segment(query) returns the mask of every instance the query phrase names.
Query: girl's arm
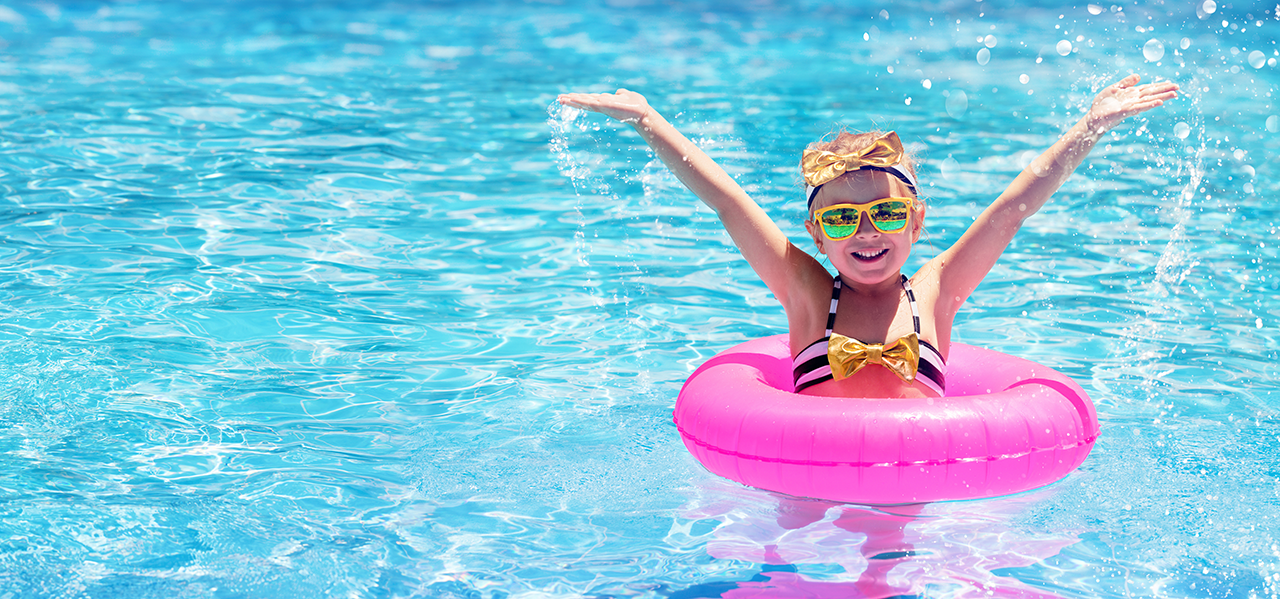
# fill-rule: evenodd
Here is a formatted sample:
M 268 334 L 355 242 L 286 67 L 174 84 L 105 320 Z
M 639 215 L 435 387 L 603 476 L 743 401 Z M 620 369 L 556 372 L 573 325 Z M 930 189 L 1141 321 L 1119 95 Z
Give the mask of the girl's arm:
M 1025 219 L 1038 211 L 1077 168 L 1103 135 L 1126 118 L 1162 105 L 1164 101 L 1177 97 L 1178 86 L 1170 81 L 1136 86 L 1140 76 L 1133 74 L 1105 89 L 1096 97 L 1089 112 L 1052 146 L 1038 157 L 1016 177 L 1012 184 L 982 213 L 956 243 L 933 260 L 938 275 L 938 314 L 948 322 L 993 266 Z
M 683 184 L 715 211 L 736 245 L 753 269 L 789 312 L 792 305 L 788 290 L 799 290 L 811 282 L 830 288 L 830 277 L 822 266 L 807 253 L 796 248 L 769 217 L 723 169 L 654 110 L 640 94 L 621 89 L 614 94 L 566 94 L 558 97 L 561 104 L 581 109 L 602 113 L 632 126 Z

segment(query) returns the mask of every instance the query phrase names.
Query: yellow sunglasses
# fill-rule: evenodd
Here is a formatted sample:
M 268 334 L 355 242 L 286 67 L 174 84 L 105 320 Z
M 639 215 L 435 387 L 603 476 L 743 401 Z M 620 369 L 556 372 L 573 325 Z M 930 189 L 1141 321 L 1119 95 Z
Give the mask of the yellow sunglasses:
M 818 210 L 814 213 L 814 220 L 821 228 L 824 234 L 829 240 L 836 241 L 846 239 L 854 235 L 859 227 L 861 215 L 865 213 L 873 227 L 882 233 L 891 234 L 903 231 L 908 224 L 910 215 L 916 201 L 911 198 L 889 197 L 866 204 L 838 204 Z

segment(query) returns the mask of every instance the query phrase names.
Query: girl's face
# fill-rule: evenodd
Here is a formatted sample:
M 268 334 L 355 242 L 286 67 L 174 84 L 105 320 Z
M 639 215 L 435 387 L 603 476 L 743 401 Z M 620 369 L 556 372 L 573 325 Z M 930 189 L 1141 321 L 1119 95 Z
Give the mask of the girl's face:
M 829 182 L 818 191 L 806 226 L 820 252 L 827 254 L 832 264 L 848 283 L 873 284 L 881 283 L 891 278 L 896 282 L 909 255 L 912 244 L 918 239 L 923 226 L 924 208 L 921 203 L 912 211 L 908 224 L 901 232 L 888 234 L 880 232 L 864 217 L 860 218 L 857 232 L 851 237 L 836 241 L 827 238 L 812 218 L 812 214 L 819 209 L 838 204 L 865 204 L 888 197 L 914 197 L 905 184 L 895 177 L 886 173 L 874 171 L 854 171 Z

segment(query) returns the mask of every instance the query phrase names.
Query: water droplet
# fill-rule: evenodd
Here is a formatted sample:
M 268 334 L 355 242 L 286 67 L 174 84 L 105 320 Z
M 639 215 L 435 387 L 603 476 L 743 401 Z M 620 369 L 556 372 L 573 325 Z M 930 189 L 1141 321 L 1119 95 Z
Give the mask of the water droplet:
M 930 79 L 924 79 L 921 83 L 924 89 L 931 89 L 932 84 Z
M 1088 10 L 1090 14 L 1095 15 L 1101 14 L 1104 10 L 1104 7 L 1094 4 L 1088 4 Z
M 952 174 L 957 172 L 960 164 L 950 155 L 944 160 L 943 160 L 940 166 L 941 173 L 944 178 L 950 178 Z
M 1070 41 L 1066 40 L 1062 40 L 1057 43 L 1056 47 L 1056 51 L 1062 56 L 1066 56 L 1070 53 L 1072 49 L 1072 45 Z
M 1233 153 L 1233 157 L 1237 160 L 1241 160 L 1245 157 L 1246 153 L 1243 149 L 1236 149 Z
M 1201 9 L 1207 14 L 1212 14 L 1216 11 L 1217 5 L 1213 0 L 1205 0 L 1201 6 Z
M 1255 50 L 1249 54 L 1248 61 L 1251 66 L 1256 69 L 1262 68 L 1266 62 L 1265 54 L 1260 51 Z
M 1189 48 L 1191 44 L 1191 40 L 1185 37 L 1181 39 L 1180 45 L 1181 49 L 1185 50 Z
M 1174 128 L 1174 135 L 1180 139 L 1186 139 L 1190 132 L 1190 127 L 1184 122 L 1178 122 Z
M 894 73 L 894 68 L 892 65 L 888 65 L 890 66 L 887 66 L 887 72 L 890 74 Z
M 946 101 L 946 112 L 953 118 L 959 119 L 966 113 L 968 106 L 967 94 L 962 90 L 954 90 L 948 97 Z
M 993 35 L 988 35 L 983 39 L 983 44 L 988 48 L 994 48 L 998 42 L 997 38 Z
M 1257 318 L 1255 324 L 1256 324 L 1256 328 L 1260 328 L 1259 329 L 1263 328 L 1263 322 L 1261 318 Z
M 1020 75 L 1019 79 L 1020 83 L 1024 84 L 1028 84 L 1030 79 L 1028 75 L 1024 73 Z
M 1154 38 L 1146 42 L 1146 43 L 1143 47 L 1143 54 L 1147 61 L 1152 62 L 1157 62 L 1163 57 L 1165 52 L 1163 44 L 1158 40 Z
M 912 101 L 912 99 L 911 97 L 907 97 L 905 100 L 905 104 L 908 105 L 910 105 Z
M 979 50 L 976 57 L 977 61 L 980 65 L 986 65 L 990 60 L 990 50 L 984 47 Z
M 1280 132 L 1280 117 L 1273 115 L 1266 119 L 1266 130 L 1273 133 Z

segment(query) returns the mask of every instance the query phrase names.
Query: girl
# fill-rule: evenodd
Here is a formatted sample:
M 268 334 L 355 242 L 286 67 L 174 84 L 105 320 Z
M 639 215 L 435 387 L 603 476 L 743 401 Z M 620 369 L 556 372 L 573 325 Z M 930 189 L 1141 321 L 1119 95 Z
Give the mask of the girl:
M 655 111 L 640 94 L 622 89 L 613 94 L 566 94 L 559 97 L 560 104 L 605 114 L 632 126 L 680 181 L 716 212 L 742 254 L 784 308 L 788 321 L 796 391 L 803 394 L 848 397 L 937 397 L 943 395 L 952 324 L 957 311 L 995 263 L 1025 219 L 1038 211 L 1079 165 L 1102 135 L 1130 116 L 1155 108 L 1177 96 L 1178 85 L 1166 82 L 1138 85 L 1139 75 L 1131 75 L 1100 92 L 1088 113 L 1051 147 L 1032 162 L 955 243 L 908 278 L 900 272 L 924 225 L 925 205 L 919 200 L 914 167 L 895 133 L 841 134 L 832 142 L 815 144 L 803 153 L 801 164 L 809 210 L 805 225 L 819 252 L 826 255 L 838 273 L 834 280 L 820 261 L 797 247 L 727 173 Z

